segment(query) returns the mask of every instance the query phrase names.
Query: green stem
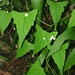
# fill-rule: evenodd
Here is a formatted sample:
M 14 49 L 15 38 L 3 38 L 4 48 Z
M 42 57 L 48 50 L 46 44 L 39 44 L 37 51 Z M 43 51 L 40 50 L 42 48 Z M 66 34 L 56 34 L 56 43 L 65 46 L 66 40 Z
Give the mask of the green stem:
M 38 18 L 36 19 L 47 26 L 51 27 L 59 22 L 63 21 L 64 20 L 69 16 L 72 14 L 70 14 L 61 19 L 56 23 L 51 24 L 51 25 L 46 23 L 40 19 Z M 56 31 L 56 30 L 55 29 L 55 31 Z
M 17 35 L 17 32 L 14 33 L 13 42 L 11 46 L 13 50 L 10 51 L 10 59 L 12 59 L 13 54 L 15 46 L 16 39 Z
M 46 63 L 48 67 L 51 71 L 53 75 L 58 75 L 51 67 L 48 63 L 48 60 L 46 60 Z
M 29 11 L 27 0 L 25 0 L 26 5 L 26 9 Z
M 32 5 L 33 10 L 34 9 L 38 9 L 38 13 L 37 18 L 39 18 L 41 21 L 42 13 L 39 12 L 43 12 L 42 11 L 44 0 L 30 0 Z M 41 23 L 41 22 L 37 20 L 36 23 L 40 25 Z
M 47 26 L 51 27 L 53 26 L 46 23 L 38 18 L 36 19 Z

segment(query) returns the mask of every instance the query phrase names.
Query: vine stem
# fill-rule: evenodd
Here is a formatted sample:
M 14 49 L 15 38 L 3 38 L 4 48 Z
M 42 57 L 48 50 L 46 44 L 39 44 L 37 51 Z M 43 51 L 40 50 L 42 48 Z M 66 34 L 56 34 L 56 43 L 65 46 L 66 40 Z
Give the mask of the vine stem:
M 0 40 L 0 42 L 1 42 L 6 45 L 6 46 L 12 50 L 13 50 L 11 47 L 4 42 Z
M 51 25 L 46 23 L 38 18 L 36 19 L 47 26 L 51 27 L 59 22 L 64 20 L 65 19 L 69 16 L 72 14 L 70 14 L 61 19 L 57 22 L 52 24 Z
M 27 0 L 25 0 L 26 4 L 26 7 L 29 12 L 28 3 L 27 5 Z
M 46 63 L 49 69 L 50 69 L 53 74 L 54 75 L 58 75 L 51 67 L 48 63 L 47 59 L 46 58 Z
M 47 26 L 51 26 L 38 18 L 36 19 Z

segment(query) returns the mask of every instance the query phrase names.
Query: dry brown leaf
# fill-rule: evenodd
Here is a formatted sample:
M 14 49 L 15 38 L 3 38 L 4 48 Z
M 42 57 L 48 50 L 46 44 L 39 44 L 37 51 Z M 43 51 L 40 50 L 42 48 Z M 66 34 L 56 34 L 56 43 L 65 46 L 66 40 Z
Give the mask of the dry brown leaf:
M 13 75 L 11 73 L 7 72 L 5 72 L 4 75 Z

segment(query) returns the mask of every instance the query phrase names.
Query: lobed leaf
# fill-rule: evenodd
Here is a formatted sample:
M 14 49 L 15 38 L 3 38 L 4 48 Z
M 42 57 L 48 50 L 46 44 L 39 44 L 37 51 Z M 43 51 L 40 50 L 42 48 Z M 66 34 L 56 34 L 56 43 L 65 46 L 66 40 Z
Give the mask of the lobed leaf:
M 49 33 L 45 31 L 38 25 L 36 25 L 37 32 L 35 34 L 35 39 L 34 50 L 34 54 L 35 54 L 45 47 L 45 46 L 49 45 L 52 40 L 51 38 L 54 37 L 55 38 L 57 34 L 57 32 L 51 32 Z M 54 38 L 54 40 L 55 40 L 55 39 Z
M 21 57 L 31 50 L 35 49 L 34 48 L 34 45 L 30 43 L 26 40 L 25 41 L 23 45 L 21 49 L 20 47 L 17 51 L 17 53 L 16 58 L 20 58 Z
M 62 45 L 60 50 L 54 54 L 52 56 L 60 71 L 61 75 L 63 75 L 63 68 L 65 60 L 65 51 L 68 47 L 69 43 L 64 44 Z
M 67 59 L 64 67 L 64 71 L 68 70 L 69 69 L 74 65 L 75 65 L 75 47 L 70 53 Z
M 3 35 L 4 30 L 6 29 L 9 24 L 11 20 L 12 16 L 11 12 L 0 10 L 0 30 Z
M 56 24 L 59 20 L 61 17 L 62 13 L 64 10 L 64 6 L 65 6 L 69 3 L 67 1 L 59 2 L 53 2 L 49 0 L 47 0 L 47 4 L 48 4 L 50 8 L 48 9 L 50 9 L 50 13 L 51 13 L 54 24 Z M 56 26 L 55 25 L 55 27 L 56 27 Z
M 14 20 L 15 24 L 16 22 L 17 31 L 19 38 L 19 48 L 20 48 L 24 39 L 28 33 L 32 25 L 33 27 L 34 23 L 35 18 L 36 20 L 37 10 L 32 10 L 34 11 L 26 12 L 21 12 L 23 13 L 20 12 L 12 11 L 13 16 Z

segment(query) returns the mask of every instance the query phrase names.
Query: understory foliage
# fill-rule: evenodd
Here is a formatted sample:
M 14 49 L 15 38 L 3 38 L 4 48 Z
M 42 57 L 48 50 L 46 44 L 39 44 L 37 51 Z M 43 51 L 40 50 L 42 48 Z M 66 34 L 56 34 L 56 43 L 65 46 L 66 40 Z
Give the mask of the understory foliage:
M 14 31 L 14 35 L 12 39 L 12 50 L 10 51 L 11 55 L 10 54 L 10 59 L 12 59 L 12 56 L 15 45 L 17 44 L 18 46 L 16 49 L 16 55 L 15 59 L 18 59 L 22 57 L 26 54 L 32 50 L 33 52 L 32 57 L 35 57 L 36 54 L 38 54 L 38 56 L 36 60 L 29 69 L 28 73 L 23 75 L 38 75 L 36 74 L 43 75 L 68 75 L 67 72 L 68 71 L 75 65 L 75 48 L 73 45 L 71 48 L 71 44 L 72 42 L 72 46 L 75 42 L 75 12 L 74 7 L 69 7 L 72 5 L 74 6 L 75 1 L 71 0 L 0 0 L 0 31 L 1 35 L 3 35 L 5 34 L 7 29 L 9 29 L 10 31 L 9 25 Z M 1 55 L 0 54 L 0 59 L 8 60 L 7 58 Z

